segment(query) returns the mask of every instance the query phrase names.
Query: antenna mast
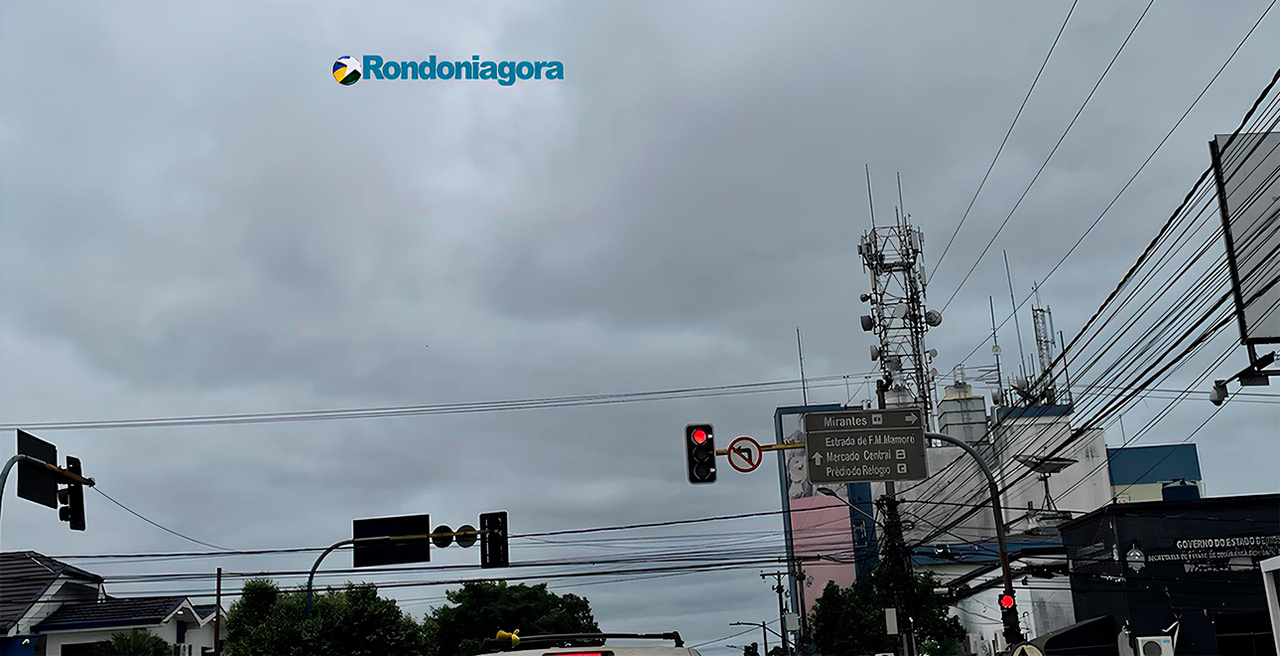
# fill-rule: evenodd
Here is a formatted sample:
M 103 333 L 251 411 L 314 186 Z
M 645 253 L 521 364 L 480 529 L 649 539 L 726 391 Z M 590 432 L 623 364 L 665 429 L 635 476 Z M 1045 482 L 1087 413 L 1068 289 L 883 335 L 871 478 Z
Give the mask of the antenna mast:
M 1026 358 L 1023 346 L 1023 338 L 1021 337 L 1020 326 L 1017 314 L 1018 309 L 1016 299 L 1014 293 L 1012 279 L 1007 255 L 1007 251 L 1003 251 L 1007 278 L 1009 286 L 1010 295 L 1016 334 L 1019 350 L 1019 370 L 1021 379 L 1024 385 L 1028 383 L 1028 378 L 1025 363 Z
M 1041 382 L 1037 391 L 1044 399 L 1047 404 L 1056 404 L 1056 392 L 1053 380 L 1052 366 L 1054 358 L 1055 339 L 1054 341 L 1051 312 L 1048 307 L 1039 307 L 1040 303 L 1038 284 L 1034 287 L 1036 303 L 1032 308 L 1036 345 L 1041 369 L 1039 378 Z
M 937 351 L 925 348 L 925 335 L 930 327 L 939 326 L 943 318 L 939 312 L 925 309 L 925 278 L 922 261 L 924 234 L 911 225 L 905 213 L 897 210 L 895 225 L 871 228 L 863 237 L 857 249 L 870 276 L 870 292 L 862 295 L 861 300 L 870 304 L 870 313 L 861 317 L 862 329 L 876 335 L 880 343 L 871 348 L 871 360 L 879 362 L 882 376 L 877 382 L 878 397 L 883 398 L 885 407 L 920 405 L 932 424 L 934 417 L 932 392 L 935 375 L 930 367 Z

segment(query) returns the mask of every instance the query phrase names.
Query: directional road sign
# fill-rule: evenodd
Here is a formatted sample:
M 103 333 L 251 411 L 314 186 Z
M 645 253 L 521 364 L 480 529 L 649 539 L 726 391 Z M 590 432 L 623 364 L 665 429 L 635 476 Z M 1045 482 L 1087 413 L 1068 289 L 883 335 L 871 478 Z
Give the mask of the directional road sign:
M 809 480 L 814 484 L 903 481 L 922 480 L 928 477 L 925 440 L 926 429 L 921 408 L 912 407 L 881 410 L 856 410 L 804 414 L 803 419 Z
M 59 480 L 55 472 L 36 463 L 25 461 L 17 462 L 18 474 L 17 492 L 19 497 L 56 509 L 58 508 L 57 495 Z M 57 450 L 55 445 L 19 429 L 17 433 L 17 453 L 25 455 L 57 467 Z
M 361 519 L 353 520 L 353 537 L 356 541 L 353 547 L 353 566 L 357 568 L 420 562 L 430 562 L 430 539 L 432 534 L 429 514 Z
M 748 473 L 755 470 L 760 464 L 762 460 L 762 452 L 761 445 L 750 436 L 740 436 L 731 442 L 727 450 L 727 456 L 730 466 L 741 473 Z

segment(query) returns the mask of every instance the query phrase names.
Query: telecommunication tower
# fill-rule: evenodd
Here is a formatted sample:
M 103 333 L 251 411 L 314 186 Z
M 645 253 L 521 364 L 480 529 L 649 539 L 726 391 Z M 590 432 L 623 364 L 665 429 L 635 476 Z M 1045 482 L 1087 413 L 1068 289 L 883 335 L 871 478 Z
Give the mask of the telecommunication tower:
M 932 424 L 934 404 L 932 393 L 937 372 L 931 368 L 937 351 L 925 348 L 925 336 L 929 328 L 940 325 L 942 318 L 940 312 L 925 309 L 926 277 L 922 258 L 924 239 L 922 232 L 908 223 L 909 216 L 895 212 L 895 225 L 874 227 L 862 237 L 858 250 L 870 279 L 870 292 L 861 295 L 861 301 L 869 303 L 871 313 L 860 317 L 863 330 L 875 334 L 880 342 L 871 347 L 871 359 L 879 364 L 883 376 L 877 382 L 877 391 L 885 406 L 922 405 Z

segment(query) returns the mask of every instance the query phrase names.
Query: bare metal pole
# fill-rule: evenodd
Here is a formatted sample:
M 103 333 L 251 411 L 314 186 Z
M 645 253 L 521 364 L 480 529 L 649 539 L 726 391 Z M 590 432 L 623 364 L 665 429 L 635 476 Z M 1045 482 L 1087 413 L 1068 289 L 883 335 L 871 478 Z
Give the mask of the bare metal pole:
M 802 386 L 802 397 L 803 403 L 806 407 L 808 405 L 807 396 L 807 386 L 805 378 L 801 334 L 799 327 L 796 328 L 798 354 L 799 358 L 800 374 Z
M 327 548 L 317 559 L 310 571 L 307 584 L 307 589 L 306 608 L 304 618 L 309 618 L 312 611 L 313 583 L 315 574 L 323 559 L 333 551 L 340 547 L 350 545 L 355 543 L 355 539 L 348 539 L 336 543 Z
M 1023 341 L 1020 331 L 1020 324 L 1017 316 L 1018 306 L 1014 293 L 1012 279 L 1007 255 L 1007 251 L 1003 251 L 1007 278 L 1009 287 L 1011 302 L 1013 309 L 1013 318 L 1015 322 L 1015 330 L 1018 342 L 1020 359 L 1019 360 L 1020 365 L 1019 370 L 1024 379 L 1028 376 L 1025 367 L 1025 353 L 1023 349 Z
M 215 623 L 214 630 L 214 651 L 217 656 L 221 656 L 221 630 L 220 632 L 221 618 L 222 586 L 222 568 L 218 566 L 217 571 Z

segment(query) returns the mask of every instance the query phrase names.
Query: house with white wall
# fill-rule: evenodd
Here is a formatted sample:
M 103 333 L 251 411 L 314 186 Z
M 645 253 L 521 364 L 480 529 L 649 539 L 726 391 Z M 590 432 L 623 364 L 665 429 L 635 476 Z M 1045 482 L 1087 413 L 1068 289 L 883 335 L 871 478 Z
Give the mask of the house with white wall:
M 0 656 L 82 656 L 92 653 L 98 643 L 109 640 L 114 633 L 140 629 L 158 636 L 171 645 L 174 656 L 200 656 L 214 647 L 215 606 L 195 606 L 188 597 L 115 597 L 107 593 L 101 576 L 32 551 L 0 552 Z

